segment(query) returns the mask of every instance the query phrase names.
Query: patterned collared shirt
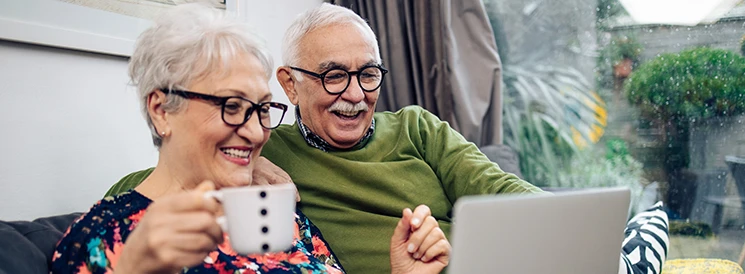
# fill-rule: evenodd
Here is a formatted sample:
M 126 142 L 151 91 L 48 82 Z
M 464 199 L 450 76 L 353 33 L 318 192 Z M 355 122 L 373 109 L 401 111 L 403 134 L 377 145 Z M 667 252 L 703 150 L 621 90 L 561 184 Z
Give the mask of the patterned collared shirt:
M 360 140 L 359 142 L 350 148 L 346 149 L 336 148 L 331 145 L 326 141 L 316 134 L 311 131 L 307 127 L 303 122 L 300 114 L 299 107 L 296 107 L 296 122 L 298 125 L 301 134 L 304 138 L 308 145 L 312 146 L 325 152 L 336 151 L 350 151 L 360 149 L 364 147 L 372 136 L 375 128 L 375 120 L 373 117 L 371 125 L 364 136 Z

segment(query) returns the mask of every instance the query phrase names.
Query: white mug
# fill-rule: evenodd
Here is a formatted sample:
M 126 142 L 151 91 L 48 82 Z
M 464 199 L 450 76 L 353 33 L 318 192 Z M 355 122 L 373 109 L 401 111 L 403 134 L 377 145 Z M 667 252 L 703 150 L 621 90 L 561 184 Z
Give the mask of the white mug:
M 230 244 L 236 252 L 243 255 L 261 253 L 285 251 L 291 247 L 294 240 L 296 193 L 295 187 L 291 184 L 281 184 L 279 185 L 262 185 L 226 188 L 205 193 L 205 198 L 212 198 L 221 202 L 225 215 L 218 218 L 218 223 L 228 235 Z

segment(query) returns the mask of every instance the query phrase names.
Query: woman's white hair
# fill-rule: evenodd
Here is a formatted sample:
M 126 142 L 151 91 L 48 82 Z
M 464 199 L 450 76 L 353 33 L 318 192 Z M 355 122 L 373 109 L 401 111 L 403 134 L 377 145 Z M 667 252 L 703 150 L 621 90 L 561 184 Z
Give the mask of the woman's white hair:
M 363 31 L 363 34 L 374 47 L 376 62 L 381 63 L 381 58 L 377 38 L 367 22 L 351 10 L 343 7 L 327 3 L 323 3 L 318 7 L 307 11 L 301 14 L 295 19 L 286 32 L 283 40 L 282 49 L 283 63 L 287 66 L 297 66 L 300 58 L 299 53 L 300 40 L 308 33 L 319 28 L 335 24 L 346 24 L 351 23 L 359 25 Z
M 129 64 L 129 73 L 132 83 L 136 86 L 143 113 L 150 129 L 154 145 L 160 148 L 162 140 L 147 111 L 147 102 L 149 95 L 159 89 L 182 89 L 190 85 L 190 83 L 216 73 L 226 73 L 231 70 L 231 66 L 239 62 L 238 58 L 253 55 L 264 67 L 266 78 L 270 80 L 273 67 L 273 60 L 263 40 L 246 24 L 220 10 L 201 4 L 186 4 L 171 8 L 154 21 L 154 24 L 139 36 Z M 185 99 L 169 94 L 163 108 L 167 112 L 179 111 Z

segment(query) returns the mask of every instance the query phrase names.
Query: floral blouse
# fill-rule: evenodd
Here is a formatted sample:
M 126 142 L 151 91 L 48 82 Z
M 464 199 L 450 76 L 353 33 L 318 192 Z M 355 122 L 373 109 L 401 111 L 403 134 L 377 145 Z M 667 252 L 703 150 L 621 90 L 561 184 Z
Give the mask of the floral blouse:
M 56 247 L 52 264 L 52 273 L 112 273 L 120 256 L 127 238 L 135 228 L 152 201 L 135 190 L 112 197 L 107 197 L 95 204 L 91 209 L 72 224 Z M 230 246 L 227 236 L 214 252 L 209 253 L 202 264 L 189 268 L 184 268 L 180 273 L 344 273 L 343 269 L 318 230 L 303 213 L 298 210 L 296 214 L 294 247 L 284 252 L 270 253 L 245 256 L 236 254 Z

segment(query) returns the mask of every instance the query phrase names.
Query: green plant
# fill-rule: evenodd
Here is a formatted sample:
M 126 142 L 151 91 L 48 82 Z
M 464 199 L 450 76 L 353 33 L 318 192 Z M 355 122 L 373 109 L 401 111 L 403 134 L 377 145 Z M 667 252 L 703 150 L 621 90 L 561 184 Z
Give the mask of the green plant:
M 614 39 L 609 46 L 613 63 L 616 64 L 624 59 L 630 59 L 635 62 L 638 61 L 638 57 L 640 56 L 642 49 L 641 44 L 637 42 L 634 36 L 628 34 L 619 36 Z
M 616 15 L 625 13 L 624 7 L 620 4 L 618 0 L 598 0 L 597 3 L 596 15 L 598 23 L 604 20 L 612 17 Z
M 644 64 L 637 69 L 626 82 L 625 88 L 627 96 L 630 102 L 639 106 L 644 116 L 654 119 L 660 119 L 668 121 L 677 120 L 703 119 L 718 116 L 728 116 L 740 114 L 745 112 L 745 58 L 730 51 L 718 49 L 704 48 L 699 48 L 672 54 L 664 54 Z
M 672 195 L 682 195 L 687 192 L 673 188 L 674 184 L 683 186 L 689 176 L 685 171 L 690 161 L 688 143 L 690 136 L 690 125 L 692 121 L 714 117 L 737 115 L 745 112 L 745 57 L 727 50 L 706 48 L 698 48 L 677 53 L 664 54 L 639 66 L 626 81 L 624 88 L 629 101 L 639 107 L 643 118 L 659 125 L 662 130 L 660 144 L 663 154 L 663 169 L 671 186 L 668 192 L 668 198 Z M 671 205 L 676 199 L 668 200 Z M 682 208 L 680 212 L 688 212 Z
M 679 221 L 671 220 L 669 223 L 669 235 L 676 235 L 693 236 L 703 238 L 708 238 L 714 235 L 710 225 L 706 223 L 701 222 L 697 222 Z
M 617 138 L 612 138 L 606 141 L 606 159 L 610 160 L 616 158 L 621 157 L 625 157 L 630 155 L 627 144 L 624 140 Z
M 631 156 L 626 149 L 626 143 L 618 138 L 613 141 L 606 142 L 605 159 L 603 159 L 601 149 L 597 147 L 579 153 L 571 159 L 569 168 L 557 174 L 559 178 L 552 187 L 571 188 L 604 187 L 614 187 L 621 186 L 628 187 L 631 192 L 631 198 L 630 215 L 632 216 L 637 212 L 634 212 L 641 197 L 643 187 L 647 182 L 643 175 L 643 165 Z
M 740 43 L 740 53 L 745 56 L 745 35 L 744 35 L 741 40 Z
M 585 78 L 575 69 L 563 67 L 543 66 L 528 66 L 512 65 L 505 67 L 504 77 L 506 86 L 504 112 L 505 143 L 517 151 L 520 158 L 521 171 L 527 180 L 539 185 L 556 185 L 559 178 L 556 173 L 566 169 L 572 156 L 590 143 L 597 142 L 602 135 L 605 124 L 606 116 L 603 102 L 590 88 Z
M 665 168 L 668 172 L 687 167 L 689 160 L 687 145 L 689 130 L 688 125 L 690 121 L 718 116 L 729 116 L 745 113 L 745 58 L 727 50 L 704 48 L 698 48 L 671 54 L 664 54 L 640 66 L 626 82 L 625 91 L 630 102 L 640 107 L 641 113 L 647 119 L 660 121 L 664 128 L 666 153 Z

